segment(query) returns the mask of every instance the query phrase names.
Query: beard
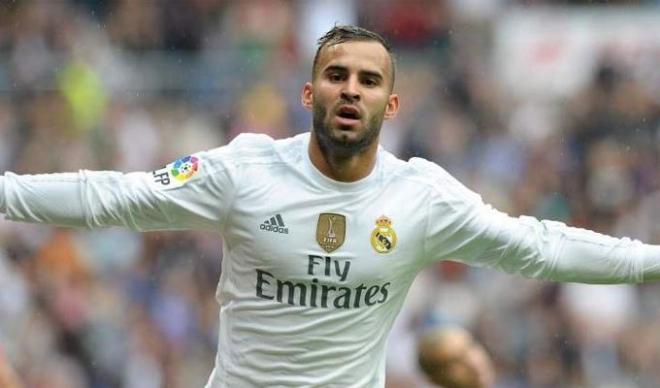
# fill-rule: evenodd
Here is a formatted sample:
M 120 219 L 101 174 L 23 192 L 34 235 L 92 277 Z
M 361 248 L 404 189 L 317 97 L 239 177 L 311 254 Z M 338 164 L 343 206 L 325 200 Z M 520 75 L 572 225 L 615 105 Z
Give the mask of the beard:
M 314 104 L 313 109 L 313 128 L 319 143 L 320 148 L 324 154 L 331 153 L 337 156 L 346 157 L 357 155 L 362 153 L 377 140 L 381 129 L 384 115 L 384 108 L 381 112 L 377 112 L 366 122 L 364 131 L 360 137 L 356 139 L 349 139 L 348 137 L 334 134 L 330 122 L 331 118 L 327 116 L 327 108 L 319 104 Z

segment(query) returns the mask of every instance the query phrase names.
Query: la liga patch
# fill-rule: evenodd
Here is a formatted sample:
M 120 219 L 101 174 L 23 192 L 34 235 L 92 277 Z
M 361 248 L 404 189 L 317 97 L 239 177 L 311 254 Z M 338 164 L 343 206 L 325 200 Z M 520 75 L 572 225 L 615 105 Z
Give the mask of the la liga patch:
M 202 163 L 198 157 L 191 155 L 181 158 L 169 164 L 163 168 L 152 172 L 153 179 L 152 183 L 156 188 L 163 189 L 171 189 L 183 186 L 185 184 L 193 179 L 198 175 L 201 170 Z
M 170 172 L 175 179 L 180 182 L 185 182 L 194 176 L 198 172 L 199 168 L 199 159 L 194 156 L 186 156 L 186 157 L 179 159 L 173 163 L 172 167 Z

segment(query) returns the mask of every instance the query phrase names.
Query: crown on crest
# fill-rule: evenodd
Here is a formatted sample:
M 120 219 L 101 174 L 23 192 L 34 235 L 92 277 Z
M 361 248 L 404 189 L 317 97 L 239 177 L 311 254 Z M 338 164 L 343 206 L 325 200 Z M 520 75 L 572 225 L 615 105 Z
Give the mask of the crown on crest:
M 392 223 L 392 221 L 387 217 L 383 215 L 376 219 L 376 225 L 380 227 L 390 227 Z

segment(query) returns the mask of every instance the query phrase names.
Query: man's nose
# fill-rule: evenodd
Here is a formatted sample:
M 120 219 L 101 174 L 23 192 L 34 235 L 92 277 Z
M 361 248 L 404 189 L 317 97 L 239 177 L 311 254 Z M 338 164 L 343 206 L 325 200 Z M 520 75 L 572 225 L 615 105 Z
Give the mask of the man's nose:
M 359 89 L 359 84 L 358 80 L 351 76 L 345 83 L 341 95 L 342 99 L 350 102 L 354 102 L 359 101 L 361 97 Z

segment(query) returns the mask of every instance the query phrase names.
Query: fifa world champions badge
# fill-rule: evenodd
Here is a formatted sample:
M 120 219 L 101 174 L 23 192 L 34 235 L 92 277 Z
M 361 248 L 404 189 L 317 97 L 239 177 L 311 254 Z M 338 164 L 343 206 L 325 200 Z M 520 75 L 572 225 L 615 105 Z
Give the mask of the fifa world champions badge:
M 344 215 L 332 213 L 321 213 L 318 218 L 316 235 L 317 243 L 328 253 L 332 252 L 339 248 L 345 241 L 346 229 L 346 220 Z
M 395 231 L 392 227 L 392 223 L 391 219 L 383 215 L 376 220 L 376 227 L 371 234 L 371 244 L 378 254 L 386 254 L 392 251 L 395 247 L 397 243 L 397 236 Z

